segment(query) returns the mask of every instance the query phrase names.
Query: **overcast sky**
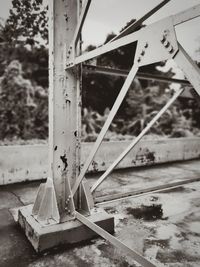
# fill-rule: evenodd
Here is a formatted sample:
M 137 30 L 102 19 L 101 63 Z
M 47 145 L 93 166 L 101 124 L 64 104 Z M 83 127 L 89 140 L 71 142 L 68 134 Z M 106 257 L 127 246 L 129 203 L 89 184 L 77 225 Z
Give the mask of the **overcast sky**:
M 107 34 L 111 32 L 118 33 L 123 26 L 129 21 L 134 18 L 138 19 L 156 5 L 162 1 L 160 0 L 93 0 L 83 29 L 83 33 L 84 47 L 90 44 L 98 45 L 102 44 L 105 40 Z M 192 21 L 185 23 L 181 26 L 177 27 L 177 35 L 179 40 L 191 56 L 195 59 L 195 51 L 200 45 L 200 18 L 199 18 Z M 157 20 L 167 16 L 181 11 L 195 5 L 200 4 L 200 0 L 171 0 L 170 2 L 147 21 L 146 23 L 151 23 Z M 11 0 L 0 0 L 0 17 L 6 19 L 8 15 L 11 4 Z
M 102 43 L 105 39 L 107 34 L 110 32 L 118 33 L 123 26 L 129 21 L 133 18 L 138 19 L 147 12 L 153 7 L 161 2 L 160 0 L 102 0 L 93 0 L 83 31 L 83 38 L 85 46 L 91 43 L 97 45 Z M 179 40 L 183 45 L 186 50 L 194 57 L 194 52 L 200 44 L 200 18 L 199 18 L 192 21 L 185 23 L 181 26 L 177 27 L 177 35 Z M 169 15 L 174 14 L 195 5 L 200 4 L 200 0 L 171 0 L 171 1 L 147 21 L 146 23 L 151 23 L 155 21 L 168 16 Z

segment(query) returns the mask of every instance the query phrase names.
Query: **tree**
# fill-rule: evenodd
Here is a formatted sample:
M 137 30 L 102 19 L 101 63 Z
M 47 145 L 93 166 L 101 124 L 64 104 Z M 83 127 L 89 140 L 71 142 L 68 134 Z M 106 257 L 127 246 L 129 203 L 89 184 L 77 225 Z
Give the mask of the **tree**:
M 28 79 L 24 79 L 22 75 L 22 67 L 19 61 L 15 60 L 10 63 L 6 69 L 4 74 L 1 78 L 0 83 L 0 136 L 1 141 L 3 138 L 12 139 L 16 137 L 21 139 L 42 138 L 46 138 L 48 133 L 48 95 L 42 87 L 34 86 Z
M 48 87 L 48 49 L 43 45 L 37 42 L 46 42 L 47 44 L 48 39 L 47 16 L 47 7 L 43 7 L 43 0 L 12 0 L 12 8 L 9 17 L 4 25 L 0 24 L 0 76 L 2 76 L 5 68 L 9 65 L 11 61 L 18 60 L 22 63 L 22 67 L 24 72 L 23 76 L 31 80 L 39 85 L 44 87 Z M 27 43 L 32 47 L 27 47 Z
M 47 42 L 48 38 L 47 17 L 47 9 L 49 8 L 43 6 L 43 0 L 12 0 L 12 7 L 9 17 L 6 22 L 3 32 L 5 42 L 10 42 L 13 46 L 22 42 L 26 44 L 33 45 L 38 42 L 42 39 Z

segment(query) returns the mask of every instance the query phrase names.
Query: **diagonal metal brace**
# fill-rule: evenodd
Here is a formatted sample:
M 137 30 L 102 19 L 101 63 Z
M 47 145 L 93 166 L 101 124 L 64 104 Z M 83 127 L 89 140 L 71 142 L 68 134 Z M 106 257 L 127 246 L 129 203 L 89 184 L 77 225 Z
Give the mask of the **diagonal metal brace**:
M 133 23 L 128 27 L 125 29 L 112 39 L 109 41 L 111 42 L 118 39 L 131 33 L 137 30 L 138 27 L 142 25 L 143 22 L 149 18 L 164 6 L 169 2 L 172 0 L 165 0 L 163 1 L 157 5 L 147 13 L 139 19 Z
M 174 60 L 182 70 L 184 73 L 186 77 L 199 95 L 200 95 L 200 70 L 193 60 L 191 58 L 180 44 L 179 42 L 178 47 L 179 45 L 179 50 L 175 57 L 174 56 Z
M 105 135 L 115 116 L 121 104 L 127 93 L 129 88 L 133 81 L 138 70 L 138 67 L 134 65 L 133 65 L 132 69 L 131 69 L 129 74 L 114 104 L 106 121 L 94 145 L 77 179 L 72 189 L 72 194 L 74 195 L 76 192 L 85 175 L 86 172 L 91 163 L 101 144 Z
M 89 220 L 84 216 L 78 212 L 76 212 L 76 218 L 82 223 L 92 230 L 118 248 L 124 252 L 129 256 L 133 258 L 133 259 L 144 267 L 157 267 L 138 253 L 132 249 L 127 246 L 119 240 L 113 236 L 97 225 Z
M 173 96 L 166 104 L 157 114 L 147 125 L 143 130 L 130 144 L 119 156 L 111 165 L 94 184 L 91 189 L 92 194 L 108 176 L 114 169 L 124 158 L 130 151 L 132 149 L 136 146 L 136 145 L 141 139 L 150 129 L 158 120 L 166 111 L 174 102 L 178 97 L 184 90 L 185 89 L 179 89 Z

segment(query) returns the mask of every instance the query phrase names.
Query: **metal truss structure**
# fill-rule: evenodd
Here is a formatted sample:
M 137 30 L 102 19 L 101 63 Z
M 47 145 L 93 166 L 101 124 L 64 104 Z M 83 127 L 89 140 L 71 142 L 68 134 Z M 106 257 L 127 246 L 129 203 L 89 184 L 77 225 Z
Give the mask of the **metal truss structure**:
M 92 0 L 85 0 L 82 9 L 75 1 L 65 0 L 65 6 L 61 5 L 62 0 L 52 0 L 50 10 L 50 95 L 49 99 L 50 117 L 50 140 L 49 151 L 50 155 L 49 172 L 49 177 L 46 184 L 41 185 L 32 211 L 34 218 L 45 227 L 46 224 L 61 224 L 67 221 L 77 220 L 129 255 L 142 266 L 156 266 L 90 220 L 90 216 L 95 208 L 95 201 L 93 194 L 100 185 L 149 130 L 183 92 L 184 88 L 179 89 L 148 124 L 143 130 L 117 158 L 113 163 L 89 189 L 85 175 L 101 144 L 105 135 L 124 99 L 128 90 L 136 76 L 147 79 L 156 79 L 168 82 L 174 82 L 193 87 L 200 96 L 200 70 L 177 40 L 175 26 L 200 16 L 200 5 L 193 7 L 178 14 L 163 19 L 145 27 L 138 31 L 135 31 L 143 22 L 171 0 L 164 0 L 140 19 L 131 25 L 108 43 L 85 54 L 80 54 L 80 41 L 81 31 Z M 81 63 L 133 42 L 136 43 L 136 49 L 133 66 L 129 72 L 85 65 L 84 70 L 109 74 L 127 77 L 105 123 L 83 167 L 80 170 L 80 137 L 81 81 Z M 162 61 L 173 59 L 184 73 L 188 81 L 148 75 L 140 73 L 138 69 L 142 66 Z M 63 14 L 63 6 L 67 12 L 65 19 L 68 24 L 67 28 L 58 16 Z M 154 188 L 150 191 L 165 190 L 165 186 Z M 63 40 L 62 33 L 67 30 L 68 35 Z M 77 21 L 77 10 L 80 11 Z M 174 182 L 173 187 L 180 185 Z M 57 90 L 58 86 L 62 90 Z

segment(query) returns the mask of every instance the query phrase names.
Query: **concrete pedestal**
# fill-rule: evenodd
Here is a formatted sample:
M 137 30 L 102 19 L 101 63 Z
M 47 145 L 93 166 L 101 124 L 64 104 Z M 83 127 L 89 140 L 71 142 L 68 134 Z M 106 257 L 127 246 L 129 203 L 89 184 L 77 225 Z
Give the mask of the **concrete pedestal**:
M 36 251 L 39 252 L 64 244 L 72 244 L 91 239 L 97 236 L 97 234 L 85 226 L 77 220 L 74 220 L 63 223 L 52 225 L 43 226 L 38 222 L 35 219 L 32 215 L 32 205 L 21 207 L 18 212 L 18 221 L 23 230 L 24 230 L 27 237 Z M 114 233 L 114 217 L 106 213 L 103 209 L 98 208 L 93 211 L 93 213 L 87 218 L 110 233 Z

